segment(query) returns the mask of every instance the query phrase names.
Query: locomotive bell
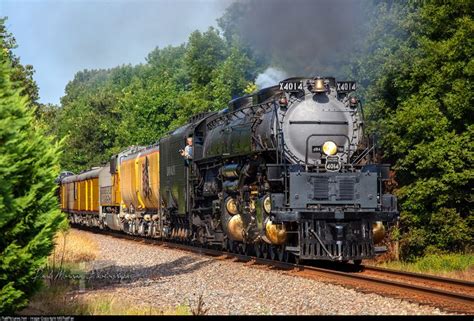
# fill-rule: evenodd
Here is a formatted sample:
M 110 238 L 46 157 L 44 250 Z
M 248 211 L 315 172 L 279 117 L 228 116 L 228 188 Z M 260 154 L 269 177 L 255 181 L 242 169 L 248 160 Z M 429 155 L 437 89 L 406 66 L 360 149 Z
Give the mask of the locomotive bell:
M 326 88 L 324 83 L 324 79 L 318 78 L 317 80 L 316 78 L 312 91 L 313 92 L 319 93 L 326 92 Z

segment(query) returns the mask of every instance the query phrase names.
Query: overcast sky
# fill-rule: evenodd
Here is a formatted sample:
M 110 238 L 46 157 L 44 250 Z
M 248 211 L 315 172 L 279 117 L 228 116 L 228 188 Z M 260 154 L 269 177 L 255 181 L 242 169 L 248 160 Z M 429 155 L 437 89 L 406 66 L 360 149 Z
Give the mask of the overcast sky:
M 40 102 L 58 104 L 60 97 L 64 95 L 64 87 L 76 72 L 84 69 L 107 68 L 123 64 L 144 62 L 147 54 L 157 46 L 161 47 L 180 44 L 186 41 L 190 33 L 197 29 L 204 31 L 211 25 L 216 26 L 216 19 L 222 15 L 230 0 L 17 0 L 0 0 L 0 16 L 7 16 L 6 28 L 15 35 L 18 45 L 15 53 L 20 57 L 22 64 L 32 64 L 36 71 L 34 78 L 40 87 Z

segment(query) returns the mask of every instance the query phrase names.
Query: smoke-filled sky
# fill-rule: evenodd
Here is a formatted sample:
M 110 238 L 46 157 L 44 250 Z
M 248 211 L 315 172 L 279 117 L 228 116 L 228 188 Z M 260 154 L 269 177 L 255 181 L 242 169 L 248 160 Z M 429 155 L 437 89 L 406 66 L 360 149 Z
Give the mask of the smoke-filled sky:
M 252 48 L 270 57 L 273 64 L 293 76 L 336 76 L 344 74 L 343 67 L 349 60 L 351 53 L 361 42 L 365 35 L 361 32 L 364 21 L 364 11 L 369 5 L 370 1 L 356 0 L 248 0 L 243 2 L 248 3 L 233 22 L 235 29 L 246 42 L 251 44 Z
M 20 57 L 22 64 L 32 64 L 36 71 L 34 77 L 40 88 L 40 103 L 59 103 L 59 98 L 64 95 L 64 89 L 68 81 L 73 79 L 74 74 L 83 69 L 106 68 L 128 63 L 135 64 L 145 61 L 146 55 L 157 46 L 177 45 L 187 41 L 189 34 L 196 29 L 204 31 L 211 25 L 216 26 L 216 19 L 221 16 L 230 2 L 230 0 L 72 0 L 0 0 L 0 16 L 7 16 L 6 28 L 12 32 L 18 43 L 15 53 Z
M 363 22 L 363 6 L 369 2 L 360 0 L 0 0 L 0 17 L 7 16 L 6 28 L 16 37 L 19 46 L 15 51 L 23 64 L 32 64 L 36 71 L 34 78 L 40 87 L 40 102 L 58 104 L 68 81 L 72 80 L 76 72 L 85 69 L 109 68 L 124 64 L 144 63 L 146 55 L 157 46 L 177 45 L 186 42 L 191 32 L 197 29 L 204 31 L 210 26 L 217 26 L 216 19 L 222 16 L 229 5 L 233 2 L 244 4 L 244 9 L 235 10 L 230 28 L 257 52 L 267 57 L 273 67 L 260 76 L 259 81 L 274 82 L 284 75 L 278 69 L 291 76 L 337 76 L 345 74 L 342 69 L 346 65 L 352 49 L 360 42 L 364 35 L 358 28 Z

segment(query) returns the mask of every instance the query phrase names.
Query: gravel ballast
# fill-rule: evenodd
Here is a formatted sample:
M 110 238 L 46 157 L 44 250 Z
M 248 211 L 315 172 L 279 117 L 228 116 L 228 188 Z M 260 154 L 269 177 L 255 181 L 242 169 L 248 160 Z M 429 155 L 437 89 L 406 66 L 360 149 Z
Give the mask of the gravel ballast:
M 398 315 L 433 315 L 446 314 L 437 308 L 421 305 L 398 299 L 385 297 L 371 293 L 362 293 L 355 290 L 287 274 L 282 271 L 265 268 L 255 268 L 242 263 L 199 255 L 188 252 L 81 231 L 96 242 L 100 250 L 99 258 L 87 264 L 89 271 L 87 289 L 78 295 L 87 298 L 99 297 L 106 294 L 114 296 L 115 300 L 129 304 L 164 309 L 181 305 L 197 306 L 198 299 L 201 295 L 209 314 L 295 314 L 358 315 L 362 314 L 377 315 L 389 314 Z

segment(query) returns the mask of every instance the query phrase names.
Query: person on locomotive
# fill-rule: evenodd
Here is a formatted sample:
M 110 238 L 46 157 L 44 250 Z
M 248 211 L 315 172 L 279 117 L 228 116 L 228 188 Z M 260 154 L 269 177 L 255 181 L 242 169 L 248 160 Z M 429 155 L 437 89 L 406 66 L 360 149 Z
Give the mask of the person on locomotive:
M 184 150 L 181 150 L 179 151 L 181 155 L 182 156 L 186 159 L 184 160 L 191 161 L 193 158 L 193 139 L 192 137 L 188 137 L 186 141 L 187 144 Z

